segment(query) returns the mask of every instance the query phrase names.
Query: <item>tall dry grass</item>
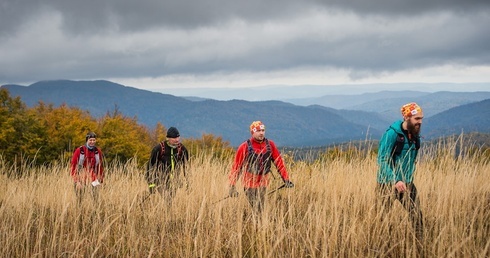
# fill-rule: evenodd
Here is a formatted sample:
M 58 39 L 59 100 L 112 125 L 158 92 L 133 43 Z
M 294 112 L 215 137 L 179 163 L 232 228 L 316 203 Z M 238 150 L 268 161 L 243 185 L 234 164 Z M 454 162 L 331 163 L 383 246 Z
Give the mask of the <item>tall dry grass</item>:
M 189 188 L 179 190 L 172 203 L 168 204 L 159 195 L 153 195 L 140 205 L 147 188 L 143 178 L 144 171 L 133 163 L 112 165 L 107 168 L 107 176 L 98 203 L 86 195 L 81 204 L 77 204 L 67 165 L 34 168 L 24 167 L 28 175 L 20 178 L 7 177 L 13 168 L 1 164 L 0 217 L 0 252 L 3 257 L 416 257 L 413 234 L 407 214 L 398 202 L 394 204 L 395 208 L 389 215 L 388 222 L 382 223 L 374 210 L 375 194 L 376 156 L 366 153 L 352 157 L 338 156 L 323 162 L 310 163 L 288 159 L 289 174 L 296 185 L 294 189 L 282 189 L 268 195 L 266 210 L 261 218 L 254 217 L 243 194 L 236 198 L 228 198 L 227 176 L 231 163 L 211 159 L 207 156 L 193 157 Z M 425 252 L 428 257 L 490 257 L 490 164 L 482 155 L 454 156 L 454 143 L 443 143 L 424 151 L 419 159 L 415 182 L 419 191 L 425 222 L 424 242 Z M 274 190 L 282 184 L 276 173 L 269 191 Z

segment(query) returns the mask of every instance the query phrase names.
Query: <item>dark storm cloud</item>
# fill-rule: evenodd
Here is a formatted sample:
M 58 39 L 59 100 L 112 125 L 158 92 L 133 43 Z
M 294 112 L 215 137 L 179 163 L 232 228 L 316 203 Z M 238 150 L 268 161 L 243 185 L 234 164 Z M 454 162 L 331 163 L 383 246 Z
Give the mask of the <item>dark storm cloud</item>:
M 442 0 L 428 1 L 399 1 L 385 0 L 363 1 L 347 1 L 339 0 L 319 1 L 305 0 L 301 1 L 273 0 L 266 1 L 256 0 L 244 1 L 212 0 L 206 1 L 184 0 L 176 1 L 172 0 L 162 1 L 155 0 L 151 1 L 115 0 L 102 1 L 98 0 L 75 1 L 55 0 L 41 1 L 37 0 L 6 0 L 1 3 L 1 27 L 4 32 L 20 27 L 23 21 L 36 17 L 36 13 L 40 11 L 52 11 L 62 13 L 65 27 L 71 32 L 111 28 L 115 25 L 122 30 L 139 30 L 163 26 L 187 28 L 206 26 L 236 18 L 245 20 L 258 22 L 300 15 L 306 10 L 315 9 L 329 11 L 343 11 L 352 12 L 358 15 L 371 15 L 418 16 L 424 13 L 446 11 L 461 14 L 471 14 L 476 11 L 487 12 L 490 7 L 490 1 L 461 1 L 457 0 L 451 1 Z
M 339 0 L 321 1 L 306 0 L 246 1 L 213 0 L 209 1 L 146 1 L 120 0 L 102 1 L 98 0 L 74 1 L 7 0 L 0 3 L 0 39 L 3 43 L 0 47 L 0 82 L 9 82 L 64 78 L 155 77 L 176 74 L 203 74 L 217 72 L 256 71 L 274 71 L 299 67 L 328 67 L 351 70 L 352 78 L 448 64 L 462 66 L 490 65 L 490 1 L 397 1 L 385 0 L 363 1 L 343 1 Z

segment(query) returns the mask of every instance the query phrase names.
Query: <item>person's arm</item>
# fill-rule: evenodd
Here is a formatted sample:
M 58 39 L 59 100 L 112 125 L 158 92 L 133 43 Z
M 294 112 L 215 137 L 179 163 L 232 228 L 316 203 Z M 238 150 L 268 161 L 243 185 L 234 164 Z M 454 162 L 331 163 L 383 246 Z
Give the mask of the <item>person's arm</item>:
M 240 145 L 237 150 L 233 164 L 228 178 L 229 178 L 230 189 L 229 190 L 229 196 L 232 197 L 237 197 L 238 193 L 235 186 L 241 173 L 243 164 L 247 154 L 247 143 L 245 142 Z
M 80 178 L 79 179 L 78 169 L 78 165 L 80 153 L 80 148 L 76 148 L 73 154 L 71 162 L 71 169 L 70 173 L 72 178 L 75 183 L 79 182 Z
M 247 148 L 247 144 L 243 143 L 238 147 L 232 167 L 230 173 L 228 177 L 230 186 L 235 186 L 240 174 L 244 161 L 246 157 Z
M 395 167 L 393 165 L 393 161 L 394 157 L 392 155 L 393 148 L 396 143 L 397 134 L 394 130 L 390 129 L 384 133 L 380 141 L 378 152 L 377 160 L 379 167 L 380 171 L 382 171 L 382 174 L 385 178 L 385 180 L 394 183 L 397 181 L 397 176 L 395 171 Z
M 160 151 L 160 145 L 158 145 L 152 149 L 152 152 L 151 152 L 145 177 L 148 183 L 149 184 L 153 184 L 155 179 L 155 175 L 157 167 L 159 153 Z
M 289 181 L 289 176 L 283 159 L 278 149 L 273 141 L 269 140 L 269 143 L 271 147 L 271 155 L 273 159 L 273 163 L 274 163 L 276 167 L 284 182 Z

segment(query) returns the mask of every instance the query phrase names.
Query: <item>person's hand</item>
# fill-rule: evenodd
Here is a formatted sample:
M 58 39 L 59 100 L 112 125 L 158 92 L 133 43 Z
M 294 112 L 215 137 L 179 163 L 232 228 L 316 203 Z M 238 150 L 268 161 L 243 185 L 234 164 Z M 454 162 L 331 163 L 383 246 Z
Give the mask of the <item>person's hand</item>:
M 290 188 L 294 187 L 294 185 L 291 181 L 287 180 L 284 182 L 284 187 L 286 188 Z
M 398 192 L 401 193 L 405 192 L 407 188 L 405 183 L 402 181 L 398 181 L 397 183 L 396 181 L 395 187 Z
M 157 185 L 154 184 L 150 184 L 148 185 L 150 194 L 153 194 L 155 190 L 155 186 Z
M 229 197 L 238 197 L 239 194 L 238 191 L 237 191 L 235 186 L 234 185 L 230 187 L 229 193 Z

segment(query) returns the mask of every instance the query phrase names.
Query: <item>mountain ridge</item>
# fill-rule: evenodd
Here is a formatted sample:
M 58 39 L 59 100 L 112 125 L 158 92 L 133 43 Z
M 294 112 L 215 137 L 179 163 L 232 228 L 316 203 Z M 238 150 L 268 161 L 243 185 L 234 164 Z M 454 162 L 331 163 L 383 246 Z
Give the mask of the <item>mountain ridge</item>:
M 222 137 L 234 146 L 238 145 L 250 136 L 248 129 L 249 124 L 255 120 L 261 120 L 265 123 L 268 130 L 267 136 L 274 140 L 280 146 L 293 146 L 297 147 L 312 146 L 322 146 L 349 141 L 353 141 L 369 139 L 378 139 L 387 126 L 395 119 L 399 119 L 399 103 L 393 104 L 375 112 L 364 107 L 360 110 L 336 109 L 318 105 L 301 106 L 278 100 L 261 101 L 200 99 L 195 101 L 169 94 L 147 91 L 103 80 L 91 81 L 54 80 L 37 82 L 28 86 L 14 85 L 2 85 L 9 90 L 12 96 L 20 96 L 22 101 L 31 107 L 42 101 L 58 106 L 63 103 L 89 111 L 94 116 L 99 117 L 115 109 L 127 116 L 137 117 L 138 122 L 151 128 L 160 122 L 167 127 L 174 126 L 178 127 L 184 137 L 199 137 L 203 134 L 211 134 Z M 481 128 L 475 123 L 470 123 L 469 128 L 475 128 L 483 132 L 489 131 L 490 126 Z M 444 119 L 432 121 L 442 124 L 449 122 Z M 379 103 L 388 103 L 387 99 L 380 99 Z M 391 109 L 390 116 L 385 114 Z M 474 116 L 474 120 L 483 120 Z M 437 137 L 437 132 L 430 137 Z M 454 98 L 461 95 L 450 95 Z

